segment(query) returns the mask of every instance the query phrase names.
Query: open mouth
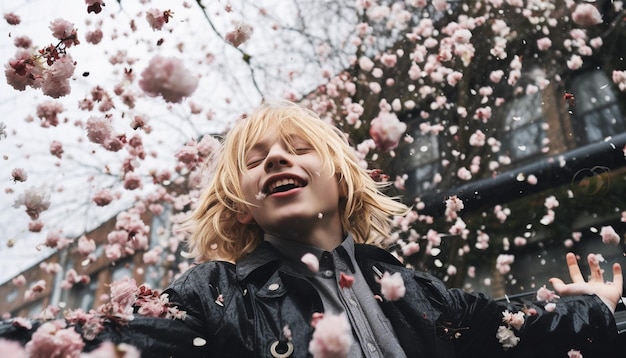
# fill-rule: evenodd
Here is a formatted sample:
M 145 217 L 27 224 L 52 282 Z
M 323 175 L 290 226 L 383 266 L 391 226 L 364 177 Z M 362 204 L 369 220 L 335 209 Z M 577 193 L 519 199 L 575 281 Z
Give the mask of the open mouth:
M 306 183 L 297 179 L 293 178 L 285 178 L 269 183 L 265 192 L 271 194 L 285 192 L 293 189 L 302 187 L 306 186 Z

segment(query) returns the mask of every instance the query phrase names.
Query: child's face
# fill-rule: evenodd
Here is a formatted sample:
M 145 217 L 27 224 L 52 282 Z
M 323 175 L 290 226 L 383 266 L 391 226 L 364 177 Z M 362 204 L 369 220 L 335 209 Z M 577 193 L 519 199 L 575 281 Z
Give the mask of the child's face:
M 245 158 L 247 170 L 242 173 L 240 180 L 246 201 L 256 204 L 247 208 L 247 214 L 239 217 L 240 222 L 249 222 L 253 220 L 266 232 L 279 237 L 295 233 L 306 234 L 306 230 L 314 230 L 316 225 L 324 225 L 334 227 L 341 226 L 339 207 L 339 186 L 335 173 L 325 172 L 322 158 L 306 141 L 298 137 L 291 137 L 287 142 L 280 138 L 277 130 L 271 130 L 250 149 Z

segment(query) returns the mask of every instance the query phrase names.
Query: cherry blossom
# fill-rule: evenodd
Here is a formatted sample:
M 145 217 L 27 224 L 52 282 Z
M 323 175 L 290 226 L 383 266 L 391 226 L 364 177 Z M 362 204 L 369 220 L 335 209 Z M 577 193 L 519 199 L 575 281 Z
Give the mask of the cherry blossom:
M 315 330 L 313 333 L 312 339 L 309 344 L 309 352 L 316 358 L 341 358 L 347 356 L 353 341 L 352 333 L 350 324 L 346 315 L 343 313 L 339 315 L 324 314 L 322 318 L 318 318 L 314 324 Z
M 157 9 L 153 8 L 146 11 L 146 19 L 152 29 L 157 30 L 161 30 L 165 23 L 168 23 L 170 18 L 172 17 L 172 12 L 169 10 L 164 11 Z
M 503 317 L 503 322 L 516 329 L 516 330 L 520 330 L 525 321 L 524 314 L 524 312 L 520 311 L 516 313 L 512 313 L 507 310 L 506 310 L 502 313 Z
M 515 257 L 514 255 L 506 254 L 499 254 L 496 260 L 496 268 L 501 274 L 505 274 L 509 272 L 511 269 L 510 265 L 514 262 Z
M 400 273 L 398 272 L 391 274 L 385 272 L 382 277 L 378 280 L 381 286 L 381 292 L 383 296 L 386 300 L 392 301 L 396 301 L 404 297 L 406 290 L 403 279 Z
M 0 356 L 6 357 L 21 358 L 27 358 L 29 357 L 24 348 L 20 343 L 14 341 L 10 341 L 5 339 L 0 339 Z
M 104 341 L 106 342 L 101 343 L 97 348 L 88 353 L 83 353 L 80 358 L 107 358 L 111 357 L 122 358 L 141 358 L 141 352 L 135 348 L 135 347 L 125 343 L 121 343 L 117 345 L 109 341 Z
M 588 27 L 602 23 L 602 17 L 595 5 L 586 2 L 582 2 L 577 5 L 572 15 L 572 20 L 577 24 L 584 27 Z
M 32 339 L 27 343 L 25 347 L 29 357 L 38 358 L 38 357 L 57 358 L 79 358 L 84 345 L 82 338 L 72 327 L 67 328 L 65 322 L 58 321 L 44 322 L 33 334 Z
M 242 44 L 248 41 L 252 35 L 253 29 L 251 25 L 244 23 L 239 22 L 235 24 L 234 30 L 228 32 L 225 37 L 225 40 L 234 46 L 238 47 Z
M 106 188 L 104 188 L 97 192 L 96 193 L 92 199 L 95 204 L 99 206 L 105 206 L 109 204 L 113 201 L 114 198 L 110 190 Z
M 24 182 L 28 179 L 28 175 L 25 169 L 21 168 L 14 168 L 11 173 L 11 175 L 13 179 L 13 181 L 18 182 Z
M 105 4 L 102 0 L 85 0 L 85 2 L 88 6 L 87 8 L 87 12 L 89 13 L 94 12 L 92 13 L 98 14 L 102 11 L 102 7 L 106 5 Z
M 616 245 L 619 244 L 620 240 L 621 240 L 619 235 L 618 235 L 613 227 L 609 225 L 610 226 L 604 226 L 601 228 L 600 235 L 604 244 Z
M 354 277 L 343 272 L 340 273 L 339 284 L 341 288 L 351 288 L 354 282 Z
M 83 235 L 78 240 L 78 250 L 81 255 L 86 257 L 87 256 L 94 252 L 96 248 L 96 244 L 94 240 L 88 238 L 87 236 Z
M 21 23 L 21 19 L 20 16 L 14 13 L 10 12 L 11 13 L 6 13 L 4 14 L 4 18 L 10 26 L 11 25 L 17 25 Z
M 314 272 L 318 272 L 319 270 L 319 261 L 315 255 L 311 253 L 307 253 L 302 256 L 301 260 L 307 267 L 310 271 Z
M 583 356 L 580 351 L 572 349 L 567 352 L 568 358 L 583 358 Z
M 505 350 L 515 347 L 519 342 L 520 340 L 511 329 L 505 326 L 499 326 L 496 335 L 496 337 Z
M 612 72 L 612 79 L 614 83 L 618 85 L 619 89 L 622 91 L 626 91 L 626 70 L 622 71 L 620 71 L 616 70 Z M 625 148 L 625 152 L 626 154 L 626 150 Z
M 402 135 L 405 133 L 407 127 L 405 123 L 400 121 L 395 113 L 391 113 L 386 111 L 381 111 L 370 123 L 370 135 L 380 150 L 385 151 L 389 151 L 397 147 Z
M 541 287 L 537 290 L 537 292 L 536 297 L 538 301 L 542 301 L 549 302 L 557 300 L 561 297 L 557 296 L 554 291 L 547 289 L 545 285 Z
M 36 220 L 39 216 L 41 212 L 48 210 L 50 203 L 50 194 L 42 189 L 32 186 L 28 189 L 16 199 L 13 205 L 14 208 L 18 208 L 23 205 L 27 213 L 31 219 Z
M 184 66 L 183 62 L 176 58 L 167 58 L 158 55 L 152 58 L 148 67 L 141 74 L 140 86 L 148 96 L 154 97 L 161 95 L 166 102 L 178 103 L 182 101 L 184 97 L 190 96 L 196 89 L 198 85 L 198 78 L 190 73 Z

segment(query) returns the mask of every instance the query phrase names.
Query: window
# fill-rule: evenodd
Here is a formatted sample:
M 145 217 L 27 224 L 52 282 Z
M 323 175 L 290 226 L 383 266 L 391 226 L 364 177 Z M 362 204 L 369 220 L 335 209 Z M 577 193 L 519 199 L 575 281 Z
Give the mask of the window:
M 501 130 L 500 140 L 502 144 L 502 153 L 506 153 L 514 161 L 521 161 L 525 159 L 540 155 L 546 135 L 544 128 L 544 120 L 542 112 L 542 96 L 541 92 L 537 92 L 513 100 L 503 108 L 503 113 L 502 117 L 503 123 Z
M 575 99 L 572 111 L 576 133 L 576 137 L 579 144 L 586 144 L 600 141 L 610 136 L 626 131 L 626 125 L 624 122 L 624 116 L 621 114 L 613 87 L 613 83 L 603 71 L 594 71 L 585 73 L 573 79 L 572 84 L 572 93 Z

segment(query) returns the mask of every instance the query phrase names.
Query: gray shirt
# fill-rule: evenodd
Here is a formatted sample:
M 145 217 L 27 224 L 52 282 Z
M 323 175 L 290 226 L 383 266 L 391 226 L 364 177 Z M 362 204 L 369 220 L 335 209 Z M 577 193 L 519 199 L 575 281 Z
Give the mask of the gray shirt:
M 361 271 L 354 258 L 354 242 L 352 237 L 349 233 L 340 246 L 336 248 L 331 252 L 295 241 L 277 238 L 266 234 L 264 238 L 282 253 L 304 276 L 308 277 L 320 295 L 326 312 L 337 314 L 345 312 L 353 329 L 354 341 L 348 357 L 406 357 L 406 356 L 395 335 L 393 328 L 376 301 L 372 292 L 366 282 Z M 320 267 L 317 273 L 312 273 L 300 259 L 306 253 L 314 254 L 319 260 Z M 354 281 L 351 287 L 341 287 L 339 281 L 342 272 L 353 277 Z

